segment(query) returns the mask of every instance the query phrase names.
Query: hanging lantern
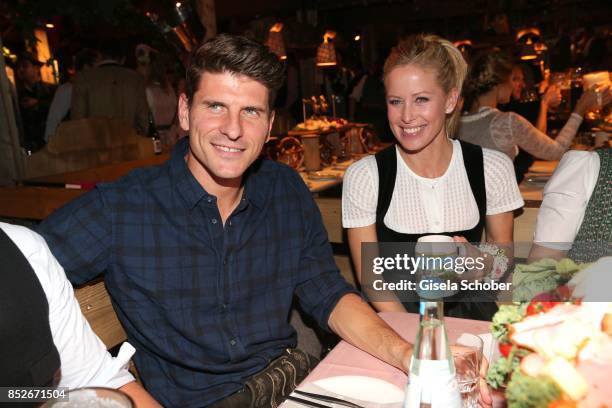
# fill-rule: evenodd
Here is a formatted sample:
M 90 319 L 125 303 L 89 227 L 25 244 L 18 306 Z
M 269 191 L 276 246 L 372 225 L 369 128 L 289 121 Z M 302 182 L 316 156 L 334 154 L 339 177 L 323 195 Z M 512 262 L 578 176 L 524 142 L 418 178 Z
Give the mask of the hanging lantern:
M 317 50 L 316 65 L 320 67 L 329 66 L 334 66 L 337 64 L 335 47 L 332 40 L 335 38 L 336 33 L 332 31 L 326 31 L 323 37 L 323 43 L 319 46 Z
M 282 33 L 283 25 L 282 23 L 276 23 L 270 28 L 267 39 L 266 44 L 270 49 L 273 52 L 282 60 L 287 58 L 284 41 Z
M 540 38 L 541 34 L 539 29 L 535 27 L 528 27 L 530 28 L 525 28 L 519 31 L 516 36 L 516 40 L 520 47 L 520 59 L 525 61 L 530 60 L 536 60 L 543 49 L 540 45 Z M 540 52 L 537 52 L 536 45 L 540 48 Z
M 467 39 L 459 41 L 456 41 L 452 44 L 458 49 L 459 49 L 463 56 L 467 59 L 467 58 L 471 53 L 473 49 L 473 44 L 471 40 Z

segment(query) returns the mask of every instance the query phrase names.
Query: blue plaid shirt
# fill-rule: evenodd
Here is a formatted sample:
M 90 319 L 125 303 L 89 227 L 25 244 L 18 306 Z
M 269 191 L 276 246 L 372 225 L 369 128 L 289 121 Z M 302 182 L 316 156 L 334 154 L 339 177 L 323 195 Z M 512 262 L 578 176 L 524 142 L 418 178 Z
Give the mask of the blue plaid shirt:
M 296 295 L 302 307 L 325 329 L 331 312 L 340 298 L 352 290 L 337 270 L 319 211 L 309 191 L 298 174 L 287 166 L 265 160 L 254 163 L 246 176 L 244 195 L 238 206 L 223 225 L 214 197 L 201 187 L 188 169 L 184 157 L 188 149 L 187 139 L 177 144 L 170 160 L 163 165 L 136 170 L 114 183 L 102 184 L 58 210 L 42 223 L 39 230 L 75 285 L 82 284 L 103 273 L 115 309 L 136 350 L 135 361 L 144 386 L 165 406 L 202 407 L 240 390 L 248 377 L 260 371 L 286 348 L 296 346 L 296 333 L 288 322 L 292 299 Z

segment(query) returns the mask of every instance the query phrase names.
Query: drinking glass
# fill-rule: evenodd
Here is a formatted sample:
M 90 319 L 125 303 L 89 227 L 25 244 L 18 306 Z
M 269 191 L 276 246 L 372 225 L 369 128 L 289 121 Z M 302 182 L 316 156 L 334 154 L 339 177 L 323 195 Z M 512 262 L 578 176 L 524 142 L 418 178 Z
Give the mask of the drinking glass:
M 456 375 L 461 395 L 463 408 L 477 408 L 479 397 L 480 367 L 483 351 L 483 341 L 479 336 L 471 334 L 465 333 L 458 338 L 455 344 L 451 349 L 455 363 Z
M 423 260 L 417 271 L 417 292 L 421 298 L 428 299 L 440 299 L 454 295 L 457 291 L 450 287 L 451 283 L 455 281 L 457 277 L 453 270 L 445 270 L 446 265 L 453 264 L 458 252 L 458 248 L 452 237 L 441 235 L 427 235 L 418 239 L 415 248 L 415 256 L 419 257 Z
M 569 106 L 571 98 L 571 77 L 569 72 L 556 72 L 551 74 L 551 84 L 556 86 L 561 90 L 562 101 L 559 107 L 559 111 L 564 111 L 569 110 Z

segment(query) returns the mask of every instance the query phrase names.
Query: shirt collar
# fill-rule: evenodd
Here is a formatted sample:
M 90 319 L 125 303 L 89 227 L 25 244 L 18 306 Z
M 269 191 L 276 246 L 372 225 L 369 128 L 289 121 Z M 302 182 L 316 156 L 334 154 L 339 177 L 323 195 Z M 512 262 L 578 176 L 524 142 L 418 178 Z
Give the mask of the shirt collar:
M 269 195 L 268 192 L 275 179 L 275 172 L 266 169 L 265 160 L 261 159 L 258 159 L 248 168 L 243 179 L 245 183 L 244 198 L 248 201 L 253 204 L 259 209 L 263 208 Z
M 199 183 L 189 169 L 186 162 L 185 157 L 189 149 L 189 141 L 188 137 L 184 137 L 177 142 L 173 150 L 171 158 L 169 162 L 171 179 L 178 191 L 184 199 L 187 206 L 190 209 L 194 208 L 202 199 L 215 198 L 206 191 Z M 265 205 L 269 190 L 275 177 L 275 172 L 269 170 L 269 166 L 265 166 L 265 161 L 258 160 L 250 166 L 243 178 L 245 185 L 243 198 L 260 209 Z

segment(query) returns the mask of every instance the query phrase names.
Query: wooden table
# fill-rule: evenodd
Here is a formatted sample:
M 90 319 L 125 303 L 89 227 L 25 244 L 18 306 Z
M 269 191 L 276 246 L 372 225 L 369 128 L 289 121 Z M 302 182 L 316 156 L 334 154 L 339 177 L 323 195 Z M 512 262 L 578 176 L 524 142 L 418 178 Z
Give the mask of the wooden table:
M 24 185 L 11 187 L 0 187 L 0 217 L 36 220 L 42 220 L 54 211 L 88 190 L 77 187 L 80 185 L 86 185 L 102 181 L 113 181 L 126 174 L 136 168 L 160 164 L 168 160 L 169 154 L 165 153 L 147 158 L 93 168 L 24 180 Z M 74 188 L 64 188 L 68 184 L 73 184 Z
M 119 178 L 136 168 L 162 164 L 170 157 L 168 153 L 144 159 L 109 165 L 89 169 L 24 180 L 21 186 L 0 188 L 0 217 L 36 220 L 42 220 L 54 211 L 85 192 L 97 182 L 110 182 Z M 352 161 L 343 163 L 340 167 L 334 166 L 323 168 L 318 174 L 334 176 L 322 179 L 316 177 L 317 174 L 302 172 L 300 174 L 312 193 L 318 193 L 340 184 L 346 168 Z
M 59 183 L 66 184 L 83 182 L 88 183 L 92 183 L 113 181 L 128 173 L 135 168 L 144 167 L 162 164 L 169 159 L 171 153 L 164 153 L 142 159 L 108 165 L 64 173 L 28 179 L 24 180 L 24 185 L 32 185 L 36 183 Z
M 320 135 L 324 135 L 334 133 L 343 133 L 350 129 L 357 128 L 361 128 L 369 126 L 368 124 L 350 122 L 342 126 L 338 127 L 330 127 L 310 130 L 306 129 L 294 129 L 287 132 L 288 136 L 296 136 L 313 135 L 315 134 Z
M 537 160 L 530 167 L 525 175 L 525 179 L 520 183 L 519 187 L 522 196 L 525 202 L 525 208 L 539 208 L 543 199 L 543 195 L 544 183 L 542 182 L 533 183 L 529 181 L 531 177 L 537 177 L 550 178 L 560 161 L 543 161 Z

